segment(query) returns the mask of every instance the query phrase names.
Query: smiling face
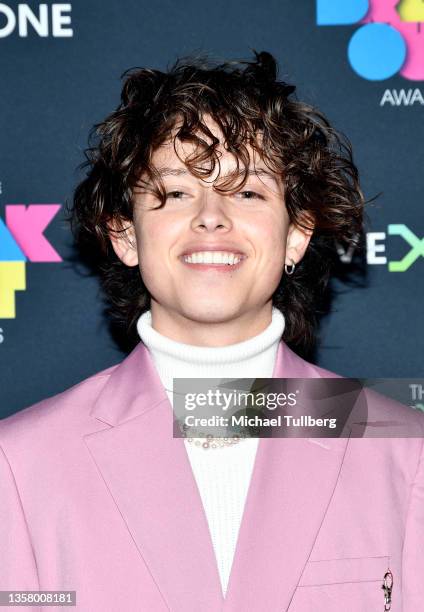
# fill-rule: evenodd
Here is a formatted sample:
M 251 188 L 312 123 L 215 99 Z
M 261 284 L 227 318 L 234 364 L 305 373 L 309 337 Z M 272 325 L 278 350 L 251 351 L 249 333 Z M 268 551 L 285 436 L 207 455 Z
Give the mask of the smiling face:
M 134 249 L 123 237 L 111 239 L 116 252 L 127 265 L 140 265 L 143 280 L 151 296 L 152 324 L 160 333 L 183 342 L 216 346 L 237 342 L 260 333 L 270 323 L 272 306 L 271 298 L 281 279 L 285 263 L 299 262 L 311 237 L 290 223 L 284 200 L 284 188 L 280 178 L 270 171 L 252 148 L 246 144 L 251 161 L 247 183 L 236 191 L 221 193 L 214 187 L 222 184 L 224 176 L 236 168 L 236 160 L 221 143 L 218 147 L 220 166 L 206 179 L 195 178 L 181 160 L 193 152 L 193 145 L 176 139 L 177 154 L 171 140 L 154 151 L 151 162 L 161 174 L 167 197 L 165 205 L 158 209 L 159 202 L 153 193 L 137 190 L 134 195 L 134 219 L 127 236 L 133 241 Z M 215 136 L 220 137 L 216 124 L 211 119 L 206 123 Z

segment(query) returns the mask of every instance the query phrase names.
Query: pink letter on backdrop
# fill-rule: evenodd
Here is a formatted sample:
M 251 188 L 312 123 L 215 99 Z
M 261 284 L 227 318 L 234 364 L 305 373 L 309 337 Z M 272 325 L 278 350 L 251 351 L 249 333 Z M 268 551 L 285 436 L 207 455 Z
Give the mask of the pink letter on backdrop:
M 61 257 L 44 236 L 43 232 L 60 208 L 61 204 L 31 204 L 27 207 L 24 205 L 12 205 L 10 204 L 5 206 L 6 225 L 12 234 L 18 244 L 30 261 L 35 262 L 58 262 L 63 261 Z

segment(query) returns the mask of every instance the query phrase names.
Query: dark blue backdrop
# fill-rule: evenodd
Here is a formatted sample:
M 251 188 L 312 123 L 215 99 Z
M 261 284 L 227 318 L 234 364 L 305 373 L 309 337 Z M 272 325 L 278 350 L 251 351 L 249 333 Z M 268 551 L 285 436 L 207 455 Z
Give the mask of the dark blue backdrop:
M 338 297 L 321 330 L 321 343 L 316 363 L 346 376 L 373 377 L 419 377 L 423 375 L 423 259 L 418 250 L 423 230 L 423 81 L 408 79 L 398 73 L 374 82 L 356 72 L 348 59 L 349 40 L 361 24 L 317 25 L 317 4 L 312 0 L 299 2 L 246 0 L 242 2 L 216 0 L 210 3 L 131 0 L 90 1 L 74 0 L 61 11 L 69 19 L 60 26 L 73 36 L 53 35 L 50 22 L 46 36 L 40 36 L 30 24 L 27 37 L 16 28 L 5 37 L 9 16 L 0 13 L 1 116 L 2 120 L 0 217 L 3 221 L 0 251 L 0 377 L 0 415 L 4 416 L 62 390 L 97 371 L 123 359 L 109 334 L 96 279 L 80 275 L 69 262 L 72 235 L 63 217 L 63 207 L 79 177 L 76 167 L 81 163 L 89 129 L 118 104 L 121 72 L 132 66 L 149 66 L 163 69 L 179 56 L 201 49 L 221 58 L 251 58 L 251 48 L 273 52 L 281 66 L 281 77 L 298 85 L 298 96 L 321 108 L 335 125 L 351 138 L 366 197 L 384 192 L 368 212 L 371 218 L 368 287 L 349 289 Z M 62 204 L 62 208 L 44 231 L 47 239 L 64 260 L 60 262 L 25 262 L 26 290 L 14 293 L 15 312 L 6 302 L 7 287 L 14 269 L 5 267 L 6 205 Z M 402 236 L 390 234 L 394 225 L 406 226 L 415 237 L 416 261 L 403 272 L 389 271 L 389 262 L 401 259 L 412 247 Z M 5 3 L 17 16 L 18 2 Z M 376 62 L 378 54 L 370 52 L 369 62 Z M 387 262 L 374 263 L 374 257 L 385 257 Z M 372 243 L 386 250 L 374 253 Z M 35 15 L 40 4 L 30 2 Z M 373 5 L 391 4 L 383 0 Z

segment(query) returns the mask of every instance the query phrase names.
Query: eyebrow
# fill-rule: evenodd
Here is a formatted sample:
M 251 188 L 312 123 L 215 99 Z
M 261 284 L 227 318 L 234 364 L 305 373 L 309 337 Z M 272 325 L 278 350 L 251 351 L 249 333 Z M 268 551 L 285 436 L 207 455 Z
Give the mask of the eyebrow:
M 159 174 L 161 177 L 172 176 L 179 176 L 191 174 L 187 169 L 183 168 L 161 167 L 157 169 Z M 277 184 L 277 177 L 271 172 L 261 168 L 257 169 L 249 168 L 246 175 L 266 176 L 270 177 Z M 230 175 L 232 173 L 227 173 L 221 176 L 225 177 L 224 178 Z M 244 172 L 240 172 L 237 174 L 242 175 Z

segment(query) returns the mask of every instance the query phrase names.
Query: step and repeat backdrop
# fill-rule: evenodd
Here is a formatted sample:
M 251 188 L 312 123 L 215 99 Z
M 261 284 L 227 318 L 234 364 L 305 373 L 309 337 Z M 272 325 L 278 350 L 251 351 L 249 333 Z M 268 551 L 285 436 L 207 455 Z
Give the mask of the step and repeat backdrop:
M 122 72 L 136 65 L 164 69 L 182 56 L 201 51 L 221 59 L 253 59 L 252 49 L 270 51 L 279 61 L 281 78 L 297 85 L 297 97 L 319 107 L 335 126 L 350 138 L 366 198 L 375 198 L 368 207 L 366 281 L 346 286 L 336 280 L 331 311 L 322 321 L 319 345 L 313 359 L 318 365 L 350 377 L 423 377 L 424 327 L 424 154 L 424 3 L 420 0 L 301 0 L 231 1 L 217 0 L 204 6 L 197 1 L 139 0 L 74 0 L 68 3 L 8 2 L 0 3 L 1 128 L 0 201 L 0 416 L 5 416 L 59 392 L 98 371 L 118 362 L 125 356 L 110 333 L 96 278 L 75 262 L 71 231 L 65 219 L 65 207 L 83 173 L 79 169 L 90 128 L 118 105 Z M 340 262 L 348 266 L 355 254 L 340 250 Z

